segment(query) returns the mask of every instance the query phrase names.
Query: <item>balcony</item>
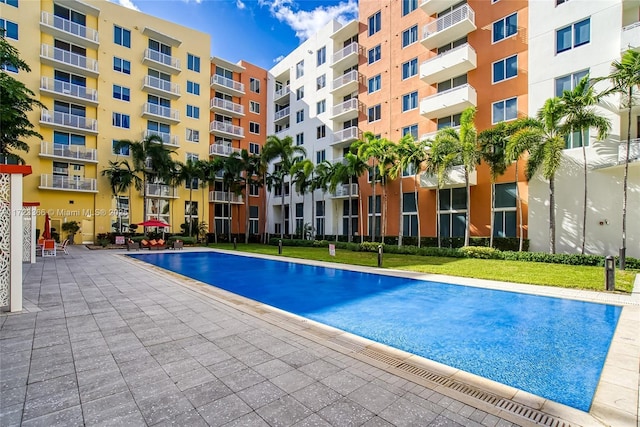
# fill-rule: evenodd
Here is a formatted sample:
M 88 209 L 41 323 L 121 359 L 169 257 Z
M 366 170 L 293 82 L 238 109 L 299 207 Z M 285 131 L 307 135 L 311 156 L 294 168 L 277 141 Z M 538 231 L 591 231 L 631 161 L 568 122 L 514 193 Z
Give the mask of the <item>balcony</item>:
M 337 96 L 342 96 L 358 91 L 360 83 L 361 78 L 360 74 L 357 70 L 353 70 L 337 78 L 332 82 L 331 91 L 332 95 Z
M 211 121 L 210 124 L 210 133 L 221 136 L 226 137 L 230 137 L 234 139 L 244 138 L 244 129 L 241 127 L 233 125 L 229 123 L 217 121 Z
M 47 12 L 41 12 L 40 27 L 43 32 L 51 34 L 55 37 L 70 41 L 80 46 L 88 48 L 97 49 L 99 45 L 98 32 L 95 30 Z
M 290 106 L 288 106 L 278 111 L 274 112 L 274 122 L 279 122 L 289 118 L 290 114 Z
M 432 84 L 446 80 L 464 74 L 477 67 L 477 58 L 476 51 L 467 43 L 442 53 L 423 62 L 420 67 L 420 76 L 421 80 L 428 84 Z
M 421 99 L 420 110 L 421 115 L 428 119 L 433 119 L 462 112 L 466 108 L 472 106 L 477 106 L 477 94 L 475 88 L 468 84 L 465 84 Z
M 219 112 L 233 117 L 243 117 L 245 114 L 243 105 L 226 100 L 214 97 L 210 101 L 210 110 L 215 112 Z
M 423 0 L 420 5 L 420 6 L 425 13 L 430 16 L 447 9 L 460 2 L 457 0 Z
M 342 121 L 353 119 L 358 117 L 360 110 L 360 104 L 357 98 L 352 98 L 340 104 L 336 105 L 332 107 L 331 116 L 331 120 Z
M 178 59 L 166 54 L 164 54 L 158 51 L 147 48 L 144 52 L 142 60 L 142 63 L 155 69 L 172 74 L 177 74 L 181 72 L 180 61 Z
M 242 195 L 237 195 L 233 193 L 229 193 L 224 191 L 209 191 L 209 203 L 227 203 L 229 202 L 233 204 L 242 204 L 244 203 Z
M 439 130 L 438 130 L 430 132 L 426 133 L 425 133 L 421 135 L 419 140 L 422 141 L 433 140 L 437 134 Z M 459 124 L 458 126 L 447 126 L 445 127 L 450 127 L 456 131 L 460 129 L 460 128 Z M 428 150 L 430 149 L 429 147 Z
M 40 91 L 48 94 L 56 99 L 59 99 L 71 102 L 94 106 L 98 104 L 97 90 L 62 81 L 47 77 L 42 77 L 41 80 Z
M 358 140 L 361 136 L 361 132 L 357 126 L 353 126 L 346 129 L 335 132 L 333 138 L 333 143 L 330 145 L 337 146 L 348 146 L 352 142 Z
M 84 147 L 86 146 L 74 145 L 58 144 L 42 141 L 40 148 L 40 157 L 52 158 L 56 159 L 71 160 L 75 162 L 90 163 L 97 163 L 97 150 Z
M 349 45 L 334 54 L 331 59 L 331 68 L 340 68 L 345 69 L 353 66 L 358 64 L 359 61 L 360 49 L 358 42 L 354 42 Z
M 423 28 L 423 33 L 421 43 L 428 49 L 434 49 L 447 43 L 461 38 L 476 29 L 475 20 L 475 12 L 466 4 L 465 4 L 427 24 Z
M 147 138 L 153 135 L 159 136 L 162 140 L 163 145 L 179 148 L 179 137 L 176 135 L 172 135 L 168 133 L 158 131 L 148 130 L 143 131 L 143 138 Z
M 178 110 L 156 104 L 150 103 L 145 103 L 143 109 L 142 116 L 147 118 L 156 119 L 160 119 L 171 123 L 176 124 L 180 122 L 180 116 Z
M 176 192 L 174 187 L 167 185 L 163 184 L 147 183 L 146 186 L 146 193 L 147 197 L 168 198 L 177 198 Z M 145 195 L 142 188 L 140 192 L 141 197 Z
M 97 134 L 98 131 L 97 126 L 97 120 L 62 112 L 43 110 L 41 114 L 40 124 L 62 130 L 71 130 L 83 133 Z
M 48 190 L 53 190 L 97 193 L 97 180 L 92 178 L 83 178 L 74 176 L 43 174 L 42 173 L 40 181 L 39 189 Z
M 95 77 L 99 76 L 98 66 L 98 62 L 93 59 L 46 44 L 42 44 L 40 54 L 41 60 L 44 64 L 49 65 L 57 69 L 86 76 Z
M 624 52 L 629 49 L 640 51 L 640 22 L 636 22 L 632 24 L 622 28 L 621 41 L 621 52 Z
M 454 166 L 444 178 L 444 183 L 440 186 L 438 186 L 438 180 L 436 175 L 425 173 L 420 173 L 420 184 L 421 188 L 434 189 L 442 188 L 440 189 L 465 187 L 465 174 L 464 166 Z M 469 183 L 474 186 L 477 185 L 477 171 L 475 170 L 469 174 Z
M 142 90 L 147 92 L 153 94 L 163 97 L 167 97 L 172 99 L 176 99 L 181 96 L 180 91 L 180 87 L 178 84 L 152 76 L 148 75 L 144 77 L 144 80 Z
M 347 165 L 348 162 L 346 158 L 344 157 L 340 157 L 338 158 L 332 159 L 330 162 L 333 164 L 338 164 Z
M 235 96 L 244 96 L 245 92 L 244 84 L 241 83 L 217 74 L 212 76 L 210 80 L 211 87 L 217 90 L 221 90 L 222 92 L 229 93 Z
M 355 183 L 351 184 L 347 184 L 341 185 L 337 187 L 335 192 L 331 194 L 331 198 L 347 198 L 350 196 L 354 198 L 358 198 L 358 184 Z
M 291 86 L 287 85 L 274 92 L 274 102 L 276 102 L 280 101 L 285 97 L 287 97 L 285 104 L 286 103 L 290 102 L 289 101 L 288 97 L 290 93 L 290 87 Z
M 240 153 L 241 149 L 233 147 L 227 145 L 214 143 L 209 146 L 209 155 L 214 156 L 222 156 L 226 157 L 230 156 L 234 152 Z

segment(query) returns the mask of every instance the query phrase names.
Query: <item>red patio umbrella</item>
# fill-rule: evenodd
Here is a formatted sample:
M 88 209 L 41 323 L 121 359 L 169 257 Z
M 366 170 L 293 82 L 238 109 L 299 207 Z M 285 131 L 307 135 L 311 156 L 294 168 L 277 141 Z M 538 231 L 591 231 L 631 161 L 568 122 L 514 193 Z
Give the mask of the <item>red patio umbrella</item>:
M 42 234 L 42 238 L 45 239 L 51 239 L 50 220 L 48 213 L 46 215 L 45 213 L 44 226 L 44 230 Z
M 138 224 L 139 226 L 148 227 L 170 227 L 170 225 L 162 221 L 154 219 L 150 220 L 148 220 L 144 222 Z

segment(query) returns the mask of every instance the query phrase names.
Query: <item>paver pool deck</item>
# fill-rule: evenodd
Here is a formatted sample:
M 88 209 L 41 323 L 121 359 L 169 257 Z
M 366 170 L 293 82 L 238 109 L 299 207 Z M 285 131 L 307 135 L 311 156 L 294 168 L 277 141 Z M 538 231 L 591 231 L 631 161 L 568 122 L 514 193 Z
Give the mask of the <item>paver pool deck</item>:
M 640 351 L 640 294 L 623 295 L 456 279 L 460 283 L 620 304 L 624 307 L 590 413 L 586 413 L 418 357 L 371 342 L 125 257 L 121 251 L 91 251 L 81 246 L 73 246 L 69 255 L 37 259 L 36 264 L 24 264 L 24 310 L 20 313 L 0 313 L 0 426 L 148 425 L 213 426 L 527 426 L 638 426 L 638 386 Z M 428 277 L 420 274 L 393 271 L 408 277 Z M 212 274 L 225 275 L 234 272 L 218 272 L 212 265 Z

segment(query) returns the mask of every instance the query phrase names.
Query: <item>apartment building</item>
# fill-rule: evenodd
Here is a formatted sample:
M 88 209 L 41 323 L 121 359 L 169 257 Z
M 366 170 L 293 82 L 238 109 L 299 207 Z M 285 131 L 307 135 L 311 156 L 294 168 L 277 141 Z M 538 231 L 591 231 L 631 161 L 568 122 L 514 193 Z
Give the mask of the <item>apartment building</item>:
M 189 158 L 207 158 L 209 149 L 206 138 L 200 138 L 208 133 L 205 115 L 209 107 L 209 71 L 206 61 L 210 54 L 209 35 L 102 0 L 46 0 L 38 1 L 13 0 L 0 3 L 0 13 L 8 40 L 14 44 L 33 71 L 14 75 L 34 91 L 46 109 L 32 112 L 29 118 L 43 138 L 42 142 L 34 139 L 25 159 L 35 172 L 24 180 L 25 200 L 41 202 L 37 226 L 42 229 L 45 211 L 51 215 L 52 227 L 60 231 L 62 222 L 73 221 L 81 223 L 82 242 L 95 242 L 96 235 L 148 219 L 158 219 L 171 223 L 171 232 L 180 232 L 180 226 L 189 215 L 206 220 L 209 206 L 195 202 L 189 206 L 188 190 L 184 185 L 174 188 L 162 182 L 147 183 L 147 217 L 143 218 L 142 192 L 134 189 L 114 199 L 107 178 L 102 175 L 111 161 L 132 160 L 127 151 L 115 152 L 114 141 L 124 139 L 139 141 L 151 134 L 159 135 L 167 146 L 175 150 L 173 158 L 184 162 Z
M 584 171 L 583 146 L 586 154 L 588 201 L 587 205 L 585 253 L 616 255 L 622 244 L 622 219 L 623 179 L 626 150 L 627 128 L 631 127 L 632 138 L 628 181 L 629 185 L 627 213 L 627 255 L 640 258 L 640 223 L 638 219 L 640 204 L 640 117 L 636 107 L 632 111 L 631 123 L 627 122 L 629 110 L 622 104 L 621 98 L 612 96 L 599 106 L 598 112 L 612 121 L 612 131 L 607 139 L 599 141 L 593 131 L 571 135 L 567 140 L 561 164 L 555 176 L 556 246 L 557 252 L 572 253 L 581 252 L 583 221 Z M 545 64 L 530 68 L 529 81 L 529 108 L 532 113 L 538 110 L 547 99 L 574 88 L 578 81 L 587 74 L 592 78 L 607 76 L 610 72 L 612 62 L 618 60 L 627 49 L 640 49 L 640 3 L 629 0 L 529 2 L 529 54 L 532 64 Z M 531 250 L 547 251 L 549 247 L 549 183 L 537 175 L 529 184 L 529 213 Z M 595 87 L 599 90 L 609 86 L 605 81 Z

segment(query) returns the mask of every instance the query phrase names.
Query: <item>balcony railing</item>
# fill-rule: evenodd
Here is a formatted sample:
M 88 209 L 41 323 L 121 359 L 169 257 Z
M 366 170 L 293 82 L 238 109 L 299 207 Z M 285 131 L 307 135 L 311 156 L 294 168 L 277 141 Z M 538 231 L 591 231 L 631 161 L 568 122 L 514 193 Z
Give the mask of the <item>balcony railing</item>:
M 334 54 L 332 58 L 332 62 L 330 63 L 334 64 L 340 61 L 350 55 L 355 54 L 359 54 L 359 44 L 356 42 L 354 42 L 349 45 Z
M 423 27 L 422 42 L 426 47 L 431 48 L 432 44 L 439 45 L 446 40 L 435 37 L 438 33 L 443 33 L 447 30 L 452 29 L 451 41 L 459 38 L 467 34 L 471 31 L 475 29 L 475 14 L 473 10 L 468 4 L 465 4 L 427 24 Z M 453 27 L 457 27 L 460 31 L 453 31 Z M 467 24 L 458 27 L 458 24 L 463 24 Z
M 180 88 L 179 84 L 173 83 L 169 81 L 153 76 L 147 75 L 144 79 L 144 85 L 153 88 L 169 93 L 173 94 L 180 97 Z
M 233 193 L 229 193 L 224 191 L 209 191 L 209 202 L 214 202 L 218 203 L 223 202 L 229 202 L 239 204 L 243 203 L 243 199 L 242 195 L 237 195 Z
M 41 55 L 42 57 L 62 63 L 88 71 L 92 73 L 98 73 L 98 63 L 96 60 L 68 51 L 48 45 L 44 44 L 41 47 Z
M 54 125 L 58 125 L 73 128 L 80 130 L 93 132 L 97 132 L 97 120 L 61 112 L 54 111 L 54 112 L 43 110 L 41 113 L 41 122 Z
M 90 178 L 71 177 L 63 175 L 58 175 L 45 174 L 41 175 L 40 186 L 41 189 L 48 189 L 72 191 L 97 192 L 97 184 L 96 179 Z
M 222 144 L 218 144 L 214 143 L 209 146 L 209 154 L 219 156 L 229 156 L 235 152 L 241 153 L 241 149 Z
M 211 85 L 215 84 L 220 85 L 226 87 L 235 91 L 244 93 L 244 84 L 241 83 L 217 74 L 211 77 Z
M 210 108 L 216 108 L 228 111 L 238 115 L 244 115 L 244 107 L 243 105 L 219 98 L 213 97 L 210 102 Z
M 475 69 L 477 65 L 477 55 L 475 49 L 467 43 L 448 50 L 428 59 L 421 64 L 420 69 L 420 78 L 426 83 L 431 84 L 464 74 L 471 70 Z
M 354 126 L 346 129 L 335 132 L 334 134 L 333 143 L 337 143 L 357 139 L 360 137 L 360 132 L 358 126 Z
M 84 147 L 86 146 L 59 144 L 42 141 L 40 149 L 40 156 L 56 157 L 87 162 L 97 162 L 97 150 Z
M 231 134 L 240 138 L 244 138 L 244 129 L 241 127 L 233 125 L 229 123 L 217 121 L 212 121 L 214 122 L 210 122 L 210 132 L 222 132 L 227 134 Z
M 97 96 L 98 94 L 96 90 L 89 88 L 47 77 L 42 77 L 40 89 L 53 92 L 66 96 L 77 98 L 94 102 L 98 102 Z
M 155 135 L 161 138 L 163 144 L 176 147 L 179 147 L 179 139 L 177 135 L 172 135 L 168 133 L 158 131 L 148 130 L 143 131 L 143 139 L 152 136 L 150 135 Z
M 629 49 L 638 49 L 640 46 L 640 22 L 636 22 L 632 24 L 622 28 L 621 39 L 621 51 L 623 52 Z
M 150 103 L 145 103 L 143 113 L 149 114 L 162 117 L 176 121 L 179 121 L 180 119 L 179 111 L 178 110 L 156 104 Z
M 334 90 L 353 82 L 359 82 L 359 73 L 356 69 L 351 71 L 333 80 L 332 85 L 332 90 Z
M 274 113 L 274 121 L 276 121 L 284 118 L 290 115 L 290 107 L 288 106 Z
M 53 15 L 47 12 L 41 12 L 41 23 L 47 26 L 55 28 L 64 32 L 86 40 L 94 44 L 99 44 L 98 32 L 95 30 L 55 15 Z
M 349 197 L 350 191 L 352 197 L 358 197 L 358 184 L 354 183 L 352 184 L 344 184 L 337 187 L 335 192 L 331 194 L 335 197 Z
M 276 100 L 281 98 L 285 96 L 290 94 L 290 87 L 291 86 L 287 85 L 275 91 L 274 96 L 274 97 Z
M 439 188 L 459 188 L 465 186 L 465 167 L 461 165 L 456 165 L 451 168 L 444 177 L 442 183 L 438 183 L 438 176 L 424 172 L 420 174 L 419 178 L 421 187 L 424 188 L 434 189 Z M 477 171 L 473 170 L 468 174 L 469 184 L 473 186 L 477 185 Z
M 143 60 L 149 60 L 166 66 L 175 69 L 180 70 L 180 60 L 176 58 L 171 56 L 152 49 L 147 48 L 144 52 Z
M 438 117 L 443 117 L 462 112 L 466 108 L 472 106 L 477 106 L 477 93 L 474 87 L 468 84 L 463 84 L 429 96 L 422 99 L 420 105 L 420 114 L 431 119 Z
M 359 108 L 359 102 L 357 98 L 352 98 L 340 104 L 336 105 L 332 108 L 332 116 L 338 116 L 351 111 L 357 111 Z
M 149 197 L 172 198 L 177 198 L 175 188 L 171 186 L 163 184 L 147 183 L 146 186 L 146 195 Z M 141 195 L 143 195 L 143 191 L 141 189 Z
M 629 158 L 629 162 L 632 162 L 640 160 L 640 138 L 638 139 L 632 139 L 630 142 Z M 618 164 L 625 164 L 626 160 L 627 152 L 627 146 L 626 141 L 621 141 L 618 148 Z

